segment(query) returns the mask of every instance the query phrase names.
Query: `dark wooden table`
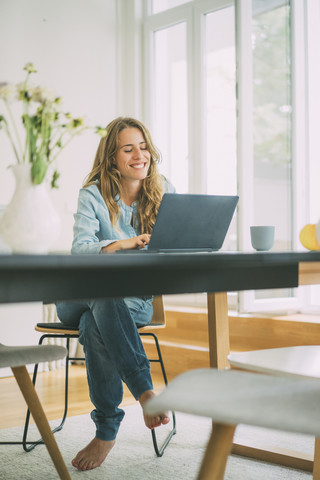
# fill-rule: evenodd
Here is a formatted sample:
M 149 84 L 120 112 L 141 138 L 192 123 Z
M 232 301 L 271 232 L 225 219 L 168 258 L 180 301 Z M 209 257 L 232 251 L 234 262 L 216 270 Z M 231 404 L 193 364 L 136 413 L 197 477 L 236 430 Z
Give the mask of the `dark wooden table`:
M 112 297 L 206 292 L 208 301 L 208 319 L 210 366 L 218 368 L 228 368 L 227 356 L 230 350 L 229 339 L 227 292 L 245 290 L 295 287 L 320 283 L 320 252 L 267 252 L 261 253 L 219 252 L 217 253 L 177 254 L 151 254 L 67 255 L 0 255 L 0 303 L 43 301 L 48 302 L 59 300 Z M 313 459 L 288 454 L 284 455 L 278 453 L 235 444 L 234 451 L 240 454 L 309 470 L 313 469 Z

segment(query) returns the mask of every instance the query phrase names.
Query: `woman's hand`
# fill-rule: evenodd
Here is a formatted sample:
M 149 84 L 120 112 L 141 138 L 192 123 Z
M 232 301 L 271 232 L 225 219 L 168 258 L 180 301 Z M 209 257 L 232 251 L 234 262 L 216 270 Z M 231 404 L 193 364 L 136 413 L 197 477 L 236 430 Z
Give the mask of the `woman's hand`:
M 151 234 L 142 234 L 140 235 L 132 238 L 116 241 L 112 243 L 107 246 L 102 248 L 102 253 L 112 253 L 118 250 L 127 249 L 136 249 L 143 248 L 147 245 L 149 244 Z

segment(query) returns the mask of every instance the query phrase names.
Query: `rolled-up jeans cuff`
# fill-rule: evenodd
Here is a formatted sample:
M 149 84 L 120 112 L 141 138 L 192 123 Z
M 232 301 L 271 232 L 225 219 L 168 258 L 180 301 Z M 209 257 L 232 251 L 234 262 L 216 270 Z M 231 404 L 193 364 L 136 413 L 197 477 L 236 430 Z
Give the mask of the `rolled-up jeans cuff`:
M 100 422 L 97 418 L 94 411 L 92 412 L 91 413 L 91 417 L 94 422 L 96 425 L 96 438 L 106 441 L 111 441 L 115 439 L 117 435 L 120 425 L 121 421 L 117 421 L 104 422 Z M 121 415 L 121 419 L 122 421 L 122 419 L 124 415 L 124 411 L 122 417 Z
M 119 425 L 118 424 L 118 428 L 113 430 L 109 429 L 100 429 L 100 428 L 96 430 L 96 438 L 106 441 L 112 441 L 116 439 L 117 433 L 119 429 Z
M 153 386 L 149 368 L 146 368 L 133 373 L 128 377 L 124 379 L 127 386 L 132 394 L 137 401 L 141 395 L 145 392 L 153 389 Z

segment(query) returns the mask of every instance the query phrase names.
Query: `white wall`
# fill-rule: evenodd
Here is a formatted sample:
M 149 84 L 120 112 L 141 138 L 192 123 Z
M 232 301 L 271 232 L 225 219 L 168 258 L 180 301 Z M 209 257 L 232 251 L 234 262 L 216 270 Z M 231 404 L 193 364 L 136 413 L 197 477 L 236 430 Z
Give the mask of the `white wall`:
M 66 110 L 77 116 L 85 115 L 91 125 L 105 125 L 117 115 L 117 47 L 116 0 L 0 0 L 0 82 L 18 82 L 24 79 L 23 65 L 28 62 L 33 62 L 39 72 L 34 77 L 34 82 L 52 89 L 63 98 Z M 70 250 L 72 238 L 73 214 L 76 208 L 78 192 L 84 178 L 91 168 L 99 139 L 95 134 L 88 133 L 75 139 L 62 154 L 59 160 L 61 176 L 59 189 L 52 192 L 52 197 L 62 219 L 62 235 L 53 249 L 57 250 Z M 1 341 L 8 344 L 35 343 L 33 328 L 36 322 L 41 321 L 41 304 L 26 305 L 0 306 L 0 329 Z M 15 161 L 9 144 L 4 134 L 0 131 L 0 206 L 8 203 L 13 193 L 14 183 L 11 173 L 6 167 Z

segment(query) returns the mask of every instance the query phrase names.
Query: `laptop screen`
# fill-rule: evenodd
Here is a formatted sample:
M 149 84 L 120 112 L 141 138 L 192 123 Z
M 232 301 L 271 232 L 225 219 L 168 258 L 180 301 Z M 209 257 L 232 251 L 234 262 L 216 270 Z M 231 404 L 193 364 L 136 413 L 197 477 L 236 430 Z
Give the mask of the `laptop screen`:
M 238 202 L 239 196 L 210 195 L 190 194 L 169 194 L 164 194 L 159 210 L 148 248 L 148 251 L 181 250 L 203 250 L 214 251 L 219 250 L 222 246 Z

